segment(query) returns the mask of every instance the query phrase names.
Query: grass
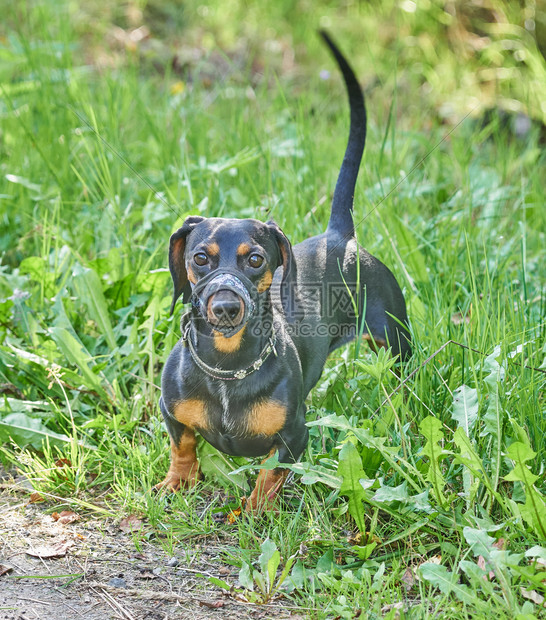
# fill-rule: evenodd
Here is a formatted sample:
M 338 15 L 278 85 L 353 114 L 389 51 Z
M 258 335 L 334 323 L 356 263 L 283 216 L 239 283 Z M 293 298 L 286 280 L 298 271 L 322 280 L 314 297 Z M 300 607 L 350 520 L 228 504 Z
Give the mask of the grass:
M 137 513 L 146 519 L 145 535 L 169 551 L 196 557 L 191 541 L 197 535 L 225 540 L 225 560 L 241 567 L 241 590 L 251 601 L 269 600 L 278 587 L 315 618 L 352 618 L 359 608 L 370 617 L 474 617 L 531 618 L 543 615 L 545 540 L 545 245 L 543 124 L 546 117 L 546 66 L 525 20 L 541 23 L 543 13 L 511 3 L 429 3 L 323 4 L 313 12 L 303 3 L 190 3 L 163 2 L 81 5 L 44 1 L 4 5 L 0 62 L 2 129 L 0 191 L 0 358 L 2 459 L 17 465 L 54 504 L 67 503 L 86 511 Z M 201 444 L 208 482 L 167 502 L 148 493 L 168 468 L 168 443 L 156 409 L 161 365 L 178 337 L 178 315 L 169 319 L 170 283 L 166 257 L 168 236 L 188 214 L 274 217 L 294 243 L 323 230 L 347 132 L 346 104 L 338 76 L 314 32 L 318 25 L 329 27 L 351 59 L 366 88 L 370 128 L 355 200 L 355 217 L 361 243 L 391 267 L 406 292 L 416 351 L 403 373 L 405 398 L 387 357 L 350 346 L 334 353 L 308 402 L 311 440 L 278 514 L 220 524 L 213 516 L 236 506 L 248 485 L 247 461 L 230 459 Z M 535 121 L 523 139 L 516 138 L 500 109 L 528 113 Z M 138 40 L 141 25 L 150 33 Z

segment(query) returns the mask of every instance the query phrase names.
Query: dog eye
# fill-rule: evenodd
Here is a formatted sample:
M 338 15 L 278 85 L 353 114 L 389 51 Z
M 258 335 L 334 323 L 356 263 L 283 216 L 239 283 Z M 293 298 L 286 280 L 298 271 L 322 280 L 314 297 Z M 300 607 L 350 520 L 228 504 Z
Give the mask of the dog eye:
M 198 266 L 202 266 L 208 263 L 208 258 L 206 254 L 202 252 L 201 252 L 194 254 L 194 261 Z
M 264 260 L 264 259 L 261 255 L 257 254 L 251 254 L 248 260 L 250 266 L 254 268 L 258 268 L 263 264 Z

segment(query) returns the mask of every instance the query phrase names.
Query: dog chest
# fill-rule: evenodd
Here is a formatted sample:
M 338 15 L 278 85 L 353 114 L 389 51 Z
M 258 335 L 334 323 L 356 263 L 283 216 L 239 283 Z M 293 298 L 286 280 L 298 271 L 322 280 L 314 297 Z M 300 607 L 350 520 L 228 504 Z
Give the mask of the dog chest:
M 208 435 L 214 433 L 239 437 L 273 436 L 283 428 L 285 424 L 287 412 L 286 406 L 278 401 L 266 398 L 260 399 L 250 403 L 245 403 L 229 396 L 225 385 L 221 383 L 215 398 L 207 401 L 200 399 L 185 399 L 176 403 L 173 414 L 176 420 L 184 425 Z

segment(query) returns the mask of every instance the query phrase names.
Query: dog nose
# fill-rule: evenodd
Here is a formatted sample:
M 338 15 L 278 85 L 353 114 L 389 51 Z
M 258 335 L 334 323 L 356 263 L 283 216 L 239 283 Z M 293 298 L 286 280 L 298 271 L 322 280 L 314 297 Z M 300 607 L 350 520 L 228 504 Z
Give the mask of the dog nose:
M 209 307 L 210 309 L 210 313 L 216 322 L 224 322 L 235 323 L 238 317 L 242 315 L 242 301 L 234 292 L 226 290 L 220 290 L 212 296 Z

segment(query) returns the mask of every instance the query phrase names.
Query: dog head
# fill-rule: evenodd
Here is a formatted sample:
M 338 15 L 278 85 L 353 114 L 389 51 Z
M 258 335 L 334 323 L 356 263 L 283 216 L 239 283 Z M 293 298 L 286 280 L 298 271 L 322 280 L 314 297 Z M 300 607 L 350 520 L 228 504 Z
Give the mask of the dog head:
M 184 225 L 170 237 L 169 264 L 174 286 L 171 315 L 178 298 L 183 295 L 183 302 L 191 301 L 203 317 L 213 328 L 229 337 L 241 329 L 252 315 L 261 296 L 267 294 L 272 283 L 275 270 L 282 265 L 283 271 L 281 290 L 287 290 L 295 275 L 295 263 L 290 243 L 279 227 L 273 222 L 264 223 L 251 219 L 244 220 L 191 216 L 185 220 Z

